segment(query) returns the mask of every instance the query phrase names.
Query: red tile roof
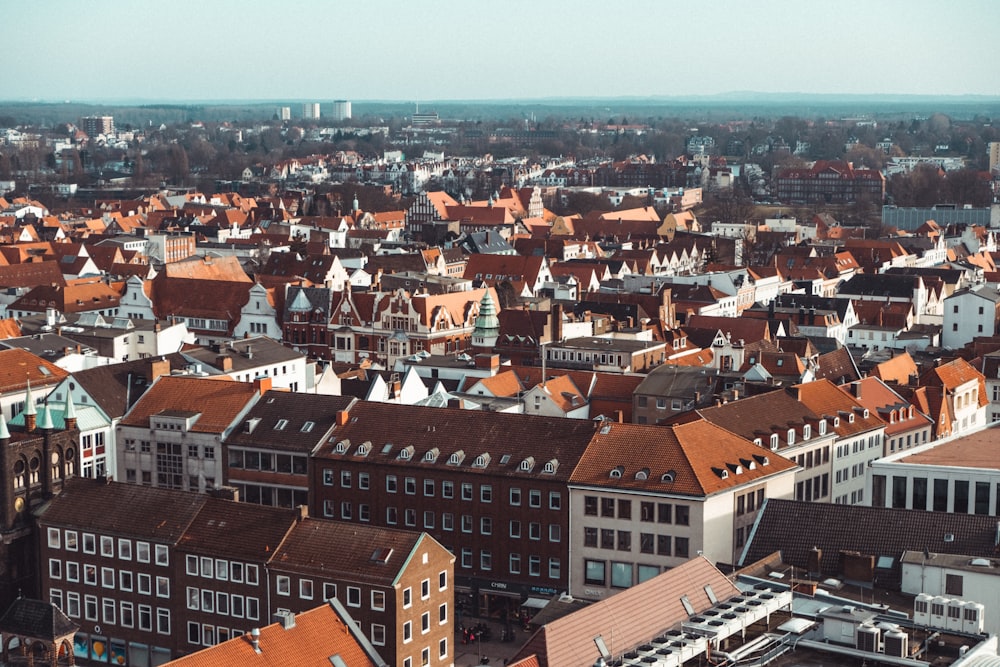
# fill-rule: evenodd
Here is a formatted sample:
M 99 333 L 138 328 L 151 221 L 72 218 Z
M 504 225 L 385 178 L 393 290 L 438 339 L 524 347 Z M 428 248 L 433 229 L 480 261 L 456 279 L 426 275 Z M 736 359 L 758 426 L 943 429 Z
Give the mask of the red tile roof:
M 67 371 L 23 349 L 15 348 L 0 351 L 0 395 L 18 391 L 24 391 L 30 382 L 32 386 L 43 386 L 54 385 L 70 375 Z

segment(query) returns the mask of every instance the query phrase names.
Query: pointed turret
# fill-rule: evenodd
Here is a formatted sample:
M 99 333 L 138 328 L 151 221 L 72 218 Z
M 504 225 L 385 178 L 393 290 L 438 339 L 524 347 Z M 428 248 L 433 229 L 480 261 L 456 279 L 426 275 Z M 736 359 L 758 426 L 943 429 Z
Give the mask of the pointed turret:
M 37 411 L 31 391 L 30 379 L 27 384 L 27 387 L 25 395 L 25 406 L 24 410 L 25 420 L 25 428 L 27 432 L 35 431 L 37 419 Z
M 54 423 L 48 403 L 46 403 L 43 408 L 38 420 L 37 427 L 41 429 L 50 431 L 54 429 Z
M 475 319 L 472 335 L 472 346 L 483 351 L 492 352 L 499 336 L 499 322 L 495 305 L 491 295 L 491 291 L 487 288 L 480 303 L 479 313 Z
M 6 420 L 0 411 L 0 441 L 9 441 L 10 437 L 10 433 L 7 424 Z
M 67 395 L 64 410 L 64 417 L 65 429 L 70 430 L 76 428 L 77 422 L 77 417 L 74 403 L 72 397 L 71 392 L 67 390 Z

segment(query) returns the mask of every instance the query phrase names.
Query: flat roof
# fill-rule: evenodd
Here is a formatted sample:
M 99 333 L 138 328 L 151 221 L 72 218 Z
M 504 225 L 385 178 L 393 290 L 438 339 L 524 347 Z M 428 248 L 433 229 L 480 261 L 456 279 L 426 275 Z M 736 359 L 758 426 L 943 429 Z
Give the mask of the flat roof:
M 896 459 L 900 463 L 927 465 L 933 465 L 1000 470 L 1000 428 L 995 425 L 943 444 Z
M 569 349 L 593 350 L 636 351 L 659 347 L 663 347 L 667 344 L 662 341 L 652 341 L 617 338 L 601 338 L 589 336 L 565 340 L 561 343 L 552 343 L 550 349 L 564 348 Z

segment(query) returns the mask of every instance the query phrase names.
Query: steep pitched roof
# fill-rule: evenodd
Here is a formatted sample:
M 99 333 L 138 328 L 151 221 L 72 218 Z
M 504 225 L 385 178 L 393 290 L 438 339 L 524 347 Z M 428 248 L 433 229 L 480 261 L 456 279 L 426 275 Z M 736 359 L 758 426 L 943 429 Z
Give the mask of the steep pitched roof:
M 919 373 L 917 366 L 915 362 L 908 352 L 904 352 L 875 366 L 870 373 L 888 383 L 907 384 L 911 377 L 917 377 Z
M 157 367 L 151 359 L 142 359 L 91 368 L 73 372 L 72 377 L 87 393 L 107 416 L 113 419 L 120 417 L 136 402 L 157 377 L 153 372 L 168 372 L 172 369 L 183 368 L 187 362 L 180 353 L 159 356 L 156 361 L 164 361 L 168 363 Z
M 56 605 L 40 600 L 18 597 L 4 613 L 0 620 L 0 630 L 7 636 L 19 636 L 47 640 L 55 640 L 75 633 L 80 627 L 65 615 Z
M 703 419 L 667 426 L 652 426 L 606 422 L 595 435 L 570 478 L 570 483 L 611 488 L 623 488 L 660 492 L 667 490 L 671 493 L 702 497 L 731 488 L 754 482 L 795 468 L 796 464 L 782 457 L 773 455 L 734 433 Z M 671 481 L 666 481 L 663 476 L 670 473 Z
M 253 644 L 249 633 L 166 663 L 172 667 L 216 667 L 223 664 L 232 667 L 286 667 L 290 665 L 316 665 L 344 664 L 353 667 L 385 667 L 385 663 L 356 629 L 356 624 L 345 609 L 334 599 L 321 606 L 296 615 L 292 626 L 287 628 L 280 622 L 260 628 L 257 640 L 258 653 Z M 340 662 L 333 662 L 336 656 Z
M 46 386 L 56 384 L 69 375 L 67 371 L 26 350 L 18 348 L 0 350 L 0 395 L 16 391 L 22 391 L 27 388 L 29 382 L 35 386 Z

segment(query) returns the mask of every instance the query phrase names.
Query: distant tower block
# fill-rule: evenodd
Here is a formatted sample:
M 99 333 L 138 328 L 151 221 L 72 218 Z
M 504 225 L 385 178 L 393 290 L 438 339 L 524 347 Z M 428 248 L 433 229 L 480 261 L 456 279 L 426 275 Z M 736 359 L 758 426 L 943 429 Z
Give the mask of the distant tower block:
M 337 100 L 333 102 L 332 119 L 336 121 L 342 121 L 351 119 L 352 115 L 351 102 L 347 100 Z
M 282 121 L 286 121 L 291 119 L 291 108 L 287 106 L 278 107 L 276 111 L 276 117 Z
M 320 103 L 307 103 L 303 105 L 303 118 L 310 119 L 316 119 L 320 118 Z
M 102 134 L 114 134 L 114 121 L 113 116 L 85 116 L 80 119 L 80 129 L 90 137 L 95 137 Z

